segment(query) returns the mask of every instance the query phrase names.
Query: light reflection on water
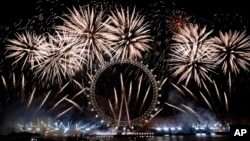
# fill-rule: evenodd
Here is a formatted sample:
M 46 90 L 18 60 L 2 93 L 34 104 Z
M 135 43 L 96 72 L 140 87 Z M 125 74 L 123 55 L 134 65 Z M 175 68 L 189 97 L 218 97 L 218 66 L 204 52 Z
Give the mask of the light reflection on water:
M 218 134 L 214 135 L 179 135 L 159 136 L 142 137 L 128 136 L 121 136 L 117 137 L 107 136 L 108 137 L 99 136 L 93 137 L 95 136 L 89 137 L 84 137 L 80 138 L 80 137 L 77 138 L 73 136 L 64 137 L 58 136 L 53 136 L 47 137 L 49 136 L 37 137 L 33 137 L 29 138 L 25 137 L 26 138 L 16 137 L 6 137 L 8 136 L 2 137 L 0 139 L 2 141 L 20 141 L 24 140 L 35 141 L 229 141 L 230 135 L 221 135 Z
M 169 136 L 163 136 L 145 137 L 119 137 L 101 138 L 90 138 L 90 141 L 229 141 L 229 135 L 206 135 L 202 136 L 192 135 L 173 135 Z

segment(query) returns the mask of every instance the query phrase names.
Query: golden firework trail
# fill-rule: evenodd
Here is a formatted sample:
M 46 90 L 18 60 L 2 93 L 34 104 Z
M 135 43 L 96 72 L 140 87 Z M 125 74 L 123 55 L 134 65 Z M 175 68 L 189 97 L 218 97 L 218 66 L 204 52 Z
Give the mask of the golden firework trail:
M 128 105 L 130 103 L 132 91 L 132 81 L 130 83 L 129 90 L 128 101 Z
M 116 119 L 115 111 L 114 110 L 111 102 L 109 98 L 108 100 L 109 104 L 109 106 L 113 115 L 114 119 Z
M 167 102 L 164 102 L 164 104 L 165 104 L 180 111 L 184 113 L 185 113 L 187 112 L 182 109 L 178 107 Z
M 12 73 L 12 83 L 13 89 L 16 89 L 16 82 L 15 73 Z
M 62 98 L 56 103 L 54 105 L 48 112 L 52 111 L 52 110 L 58 106 L 68 95 L 67 95 Z
M 123 83 L 123 79 L 122 74 L 120 74 L 121 86 L 122 100 L 124 100 L 125 104 L 124 102 L 125 106 L 126 112 L 128 120 L 129 126 L 131 126 L 130 122 L 130 118 L 128 105 L 126 95 L 126 91 Z
M 30 96 L 30 98 L 27 105 L 26 110 L 28 109 L 31 104 L 33 100 L 36 89 L 36 87 L 35 87 L 32 92 Z
M 93 79 L 92 74 L 87 73 L 87 75 L 90 80 L 90 82 L 93 82 Z
M 210 97 L 211 97 L 211 94 L 206 85 L 205 82 L 202 82 L 205 89 Z
M 38 112 L 47 100 L 47 99 L 49 96 L 51 92 L 52 91 L 49 91 L 40 105 L 36 111 L 37 112 Z
M 217 96 L 221 104 L 221 101 L 222 103 L 219 91 L 217 86 L 214 80 L 213 82 L 216 92 Z
M 142 79 L 143 75 L 141 75 L 139 79 L 138 90 L 136 96 L 136 102 L 135 102 L 136 104 L 138 100 L 141 87 Z
M 148 87 L 147 92 L 146 90 L 146 94 L 143 99 L 143 102 L 142 102 L 140 110 L 142 110 L 142 108 L 144 105 L 149 93 L 151 87 Z
M 153 118 L 161 112 L 163 108 L 161 108 L 161 109 L 157 111 L 154 115 L 152 115 L 150 119 L 147 120 L 147 122 L 151 121 Z
M 118 101 L 117 92 L 115 88 L 114 87 L 114 91 L 115 103 L 115 108 L 118 108 Z
M 182 85 L 182 86 L 188 93 L 189 94 L 196 100 L 198 100 L 198 99 L 191 90 L 190 90 L 185 86 Z
M 7 92 L 8 90 L 8 86 L 4 77 L 2 76 L 1 76 L 4 87 Z
M 213 109 L 211 105 L 207 99 L 201 91 L 200 94 L 210 109 L 212 112 L 213 110 Z
M 123 98 L 124 98 L 122 94 L 122 96 L 120 106 L 119 115 L 118 120 L 118 124 L 117 124 L 119 128 L 121 116 L 123 107 L 123 100 L 124 102 Z
M 224 92 L 224 96 L 225 100 L 226 111 L 229 112 L 229 108 L 228 99 L 226 92 Z
M 119 127 L 121 119 L 123 107 L 123 105 L 125 105 L 125 109 L 128 121 L 129 126 L 131 126 L 130 119 L 128 104 L 128 101 L 127 101 L 125 88 L 123 82 L 123 78 L 121 73 L 120 75 L 121 89 L 121 97 L 122 95 L 121 100 L 119 112 L 118 122 L 117 120 L 118 124 L 117 123 L 118 127 Z
M 69 84 L 69 82 L 67 82 L 56 94 L 56 96 L 62 92 Z
M 178 90 L 181 94 L 185 96 L 185 93 L 176 85 L 172 83 L 171 84 L 172 86 Z
M 125 97 L 125 93 L 124 96 L 125 104 L 126 112 L 128 120 L 129 127 L 131 127 L 130 118 L 129 110 L 126 96 Z
M 84 89 L 82 85 L 77 81 L 74 79 L 73 78 L 73 82 L 81 89 Z
M 82 89 L 71 98 L 74 99 L 85 91 L 87 89 L 83 88 L 85 89 Z
M 231 96 L 232 86 L 231 73 L 229 70 L 228 74 L 229 72 L 228 86 L 229 84 L 229 92 Z
M 56 118 L 58 118 L 73 108 L 75 106 L 71 106 L 71 107 L 63 111 L 56 116 Z
M 24 94 L 25 88 L 25 78 L 23 73 L 22 75 L 21 84 L 21 88 L 22 96 Z
M 164 84 L 165 84 L 168 79 L 169 78 L 166 78 L 160 83 L 159 88 L 160 90 Z
M 79 111 L 83 112 L 82 108 L 75 102 L 72 100 L 67 98 L 63 99 L 70 103 L 74 105 Z
M 201 117 L 199 115 L 195 110 L 188 106 L 184 104 L 181 104 L 182 106 L 188 110 L 197 117 Z

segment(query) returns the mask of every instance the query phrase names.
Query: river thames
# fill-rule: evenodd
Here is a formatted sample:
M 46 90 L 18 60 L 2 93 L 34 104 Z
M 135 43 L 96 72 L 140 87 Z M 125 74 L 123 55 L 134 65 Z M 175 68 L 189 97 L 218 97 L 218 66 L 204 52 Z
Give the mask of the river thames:
M 196 133 L 198 134 L 193 134 L 187 135 L 189 134 L 181 135 L 170 135 L 152 136 L 120 136 L 102 137 L 91 137 L 86 140 L 90 141 L 250 141 L 250 139 L 248 135 L 242 136 L 234 136 L 233 134 L 229 133 L 213 133 L 209 134 L 201 133 Z M 82 140 L 79 138 L 81 141 L 85 141 L 83 140 Z M 63 141 L 67 141 L 69 140 L 65 140 Z
M 22 140 L 31 141 L 231 141 L 230 139 L 230 135 L 170 135 L 168 136 L 161 136 L 143 137 L 90 137 L 84 138 L 86 137 L 81 138 L 69 137 L 38 137 L 22 138 L 18 138 L 14 137 L 14 138 L 7 137 L 3 137 L 2 136 L 1 141 L 24 141 Z
M 228 135 L 173 135 L 169 136 L 158 136 L 148 137 L 142 138 L 144 137 L 139 138 L 129 137 L 121 137 L 103 138 L 98 138 L 100 139 L 95 138 L 89 139 L 92 141 L 126 141 L 230 141 L 230 136 Z
M 1 136 L 1 141 L 231 141 L 230 136 L 231 135 L 219 135 L 215 134 L 217 135 L 173 135 L 161 136 L 141 137 L 131 137 L 127 136 L 115 137 L 112 136 L 108 137 L 84 137 L 80 138 L 79 136 L 78 138 L 71 136 L 73 137 L 45 137 L 47 136 L 41 137 L 19 137 Z

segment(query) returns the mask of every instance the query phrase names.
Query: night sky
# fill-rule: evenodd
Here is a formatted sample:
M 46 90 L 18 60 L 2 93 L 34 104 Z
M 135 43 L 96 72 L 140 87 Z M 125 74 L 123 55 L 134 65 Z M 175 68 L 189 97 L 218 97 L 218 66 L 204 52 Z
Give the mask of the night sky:
M 171 0 L 173 1 L 168 1 L 165 3 L 171 3 L 177 5 L 178 7 L 182 7 L 186 10 L 192 12 L 197 15 L 197 14 L 201 16 L 210 16 L 216 13 L 231 13 L 235 14 L 238 13 L 243 16 L 249 18 L 249 8 L 247 7 L 248 3 L 245 1 L 220 1 L 220 2 L 215 0 L 209 1 L 196 1 L 192 0 L 187 1 L 177 0 Z M 10 0 L 6 1 L 1 1 L 0 8 L 0 12 L 2 20 L 1 21 L 2 24 L 8 24 L 20 19 L 30 17 L 34 11 L 36 7 L 35 8 L 35 3 L 39 0 L 29 0 L 23 1 L 13 0 Z M 142 2 L 137 2 L 137 0 L 129 0 L 125 2 L 127 2 L 132 3 L 139 6 L 146 7 L 151 3 L 155 3 L 157 1 L 153 0 L 144 0 L 142 4 Z M 60 0 L 62 4 L 63 3 L 74 3 L 74 1 L 79 1 L 77 0 Z M 59 3 L 58 0 L 54 3 Z M 120 2 L 123 0 L 116 0 Z M 46 2 L 49 3 L 51 2 Z
M 210 23 L 208 22 L 212 21 L 213 27 L 218 29 L 222 28 L 231 29 L 229 28 L 236 29 L 245 29 L 249 27 L 250 16 L 248 8 L 246 2 L 231 1 L 221 2 L 213 0 L 214 1 L 187 1 L 183 2 L 182 0 L 178 0 L 176 1 L 172 1 L 166 2 L 165 1 L 166 5 L 171 5 L 171 7 L 176 7 L 176 9 L 181 9 L 201 21 L 206 20 L 204 21 Z M 1 1 L 0 8 L 0 16 L 1 18 L 0 25 L 12 27 L 14 23 L 19 23 L 19 21 L 24 21 L 31 18 L 37 14 L 37 7 L 45 9 L 43 14 L 46 16 L 46 14 L 50 15 L 49 10 L 54 8 L 58 10 L 64 11 L 63 8 L 67 8 L 67 4 L 72 4 L 79 3 L 80 0 L 64 0 L 48 1 L 28 0 L 23 1 L 15 0 L 9 0 L 5 2 Z M 156 2 L 153 0 L 144 0 L 143 3 L 134 0 L 126 1 L 132 5 L 137 5 L 142 8 L 148 7 Z M 117 0 L 123 3 L 125 2 L 121 0 Z M 62 2 L 62 7 L 58 6 Z M 218 21 L 223 21 L 220 23 L 215 23 Z M 56 5 L 58 7 L 52 7 Z M 41 5 L 37 4 L 40 3 Z

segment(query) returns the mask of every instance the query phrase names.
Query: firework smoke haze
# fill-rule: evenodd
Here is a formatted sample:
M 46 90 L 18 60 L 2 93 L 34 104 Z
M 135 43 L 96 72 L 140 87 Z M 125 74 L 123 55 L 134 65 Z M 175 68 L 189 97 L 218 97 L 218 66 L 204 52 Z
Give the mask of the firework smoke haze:
M 150 35 L 149 24 L 144 20 L 144 16 L 139 15 L 136 11 L 134 6 L 133 10 L 129 7 L 128 6 L 125 10 L 121 5 L 121 7 L 117 6 L 114 11 L 111 11 L 110 15 L 109 13 L 109 18 L 112 22 L 109 24 L 105 24 L 105 25 L 107 29 L 107 37 L 109 37 L 109 40 L 113 42 L 111 45 L 112 45 L 115 55 L 114 53 L 114 58 L 126 59 L 128 58 L 133 59 L 138 58 L 142 58 L 142 53 L 140 52 L 145 52 L 151 50 L 150 43 L 152 40 Z
M 211 80 L 209 73 L 215 71 L 213 70 L 217 67 L 214 65 L 215 60 L 214 59 L 214 55 L 212 52 L 213 48 L 209 47 L 210 42 L 206 41 L 208 37 L 211 33 L 213 31 L 206 31 L 206 27 L 201 28 L 196 24 L 189 24 L 179 29 L 179 32 L 177 32 L 173 35 L 172 39 L 173 43 L 170 45 L 170 49 L 169 58 L 168 60 L 170 72 L 172 72 L 172 76 L 174 77 L 178 77 L 178 83 L 182 82 L 180 81 L 185 81 L 185 85 L 187 85 L 191 79 L 193 79 L 195 83 L 196 82 L 198 86 L 201 86 L 202 82 L 206 80 Z

